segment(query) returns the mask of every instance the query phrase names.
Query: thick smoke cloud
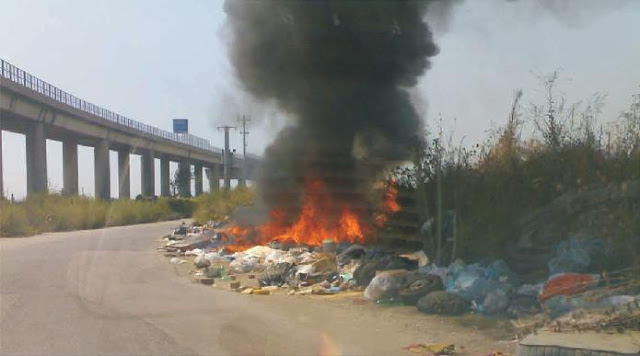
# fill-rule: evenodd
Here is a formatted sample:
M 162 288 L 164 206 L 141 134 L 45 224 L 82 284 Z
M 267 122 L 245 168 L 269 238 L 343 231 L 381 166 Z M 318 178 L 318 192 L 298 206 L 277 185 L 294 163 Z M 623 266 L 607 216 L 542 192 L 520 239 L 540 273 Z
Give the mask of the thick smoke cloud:
M 332 1 L 328 0 L 226 0 L 225 7 L 233 37 L 231 48 L 232 61 L 241 84 L 256 98 L 275 101 L 280 108 L 295 119 L 295 124 L 281 132 L 265 153 L 262 176 L 259 185 L 264 201 L 271 207 L 291 207 L 290 215 L 295 215 L 295 207 L 299 206 L 304 179 L 321 178 L 325 183 L 331 198 L 337 205 L 346 204 L 353 206 L 364 203 L 363 196 L 373 180 L 379 178 L 382 169 L 391 161 L 410 159 L 414 148 L 420 139 L 422 122 L 411 103 L 406 88 L 412 87 L 429 67 L 429 58 L 439 53 L 424 17 L 431 1 L 421 0 L 372 1 L 355 0 Z

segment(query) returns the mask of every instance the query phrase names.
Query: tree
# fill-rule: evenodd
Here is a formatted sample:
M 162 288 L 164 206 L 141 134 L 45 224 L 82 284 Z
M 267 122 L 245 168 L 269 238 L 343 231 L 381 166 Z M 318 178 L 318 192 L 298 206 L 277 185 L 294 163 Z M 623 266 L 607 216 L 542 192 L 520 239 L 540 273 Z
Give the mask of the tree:
M 559 149 L 565 136 L 565 114 L 565 99 L 562 95 L 557 99 L 556 87 L 560 78 L 560 71 L 556 70 L 545 76 L 539 78 L 542 82 L 544 86 L 546 97 L 546 101 L 545 105 L 533 105 L 534 120 L 534 124 L 536 128 L 541 134 L 546 144 L 554 149 Z
M 178 168 L 174 176 L 174 183 L 177 189 L 179 196 L 184 197 L 191 197 L 190 189 L 191 183 L 191 169 L 190 164 L 178 163 Z

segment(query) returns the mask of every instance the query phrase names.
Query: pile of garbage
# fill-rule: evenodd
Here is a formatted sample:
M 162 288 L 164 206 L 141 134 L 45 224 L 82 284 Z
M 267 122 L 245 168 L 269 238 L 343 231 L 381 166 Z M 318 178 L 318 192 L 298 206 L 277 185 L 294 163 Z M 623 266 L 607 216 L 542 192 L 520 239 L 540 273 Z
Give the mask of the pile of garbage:
M 557 245 L 554 254 L 548 262 L 549 278 L 532 283 L 523 283 L 503 260 L 485 261 L 468 264 L 459 259 L 444 268 L 431 262 L 424 251 L 406 252 L 379 247 L 332 243 L 319 247 L 285 244 L 274 242 L 264 246 L 254 246 L 240 252 L 233 252 L 228 249 L 230 239 L 225 240 L 216 232 L 222 223 L 210 222 L 204 225 L 178 226 L 171 234 L 166 236 L 162 249 L 175 265 L 189 262 L 182 257 L 190 256 L 196 270 L 194 276 L 206 284 L 214 284 L 214 280 L 229 281 L 229 288 L 248 294 L 269 294 L 280 291 L 293 295 L 328 295 L 351 291 L 360 291 L 365 299 L 378 304 L 415 306 L 422 313 L 455 315 L 470 312 L 505 315 L 515 318 L 544 314 L 545 326 L 562 330 L 613 327 L 640 327 L 640 281 L 635 277 L 638 271 L 620 271 L 613 273 L 593 273 L 595 260 L 602 256 L 605 246 L 600 240 L 578 235 Z

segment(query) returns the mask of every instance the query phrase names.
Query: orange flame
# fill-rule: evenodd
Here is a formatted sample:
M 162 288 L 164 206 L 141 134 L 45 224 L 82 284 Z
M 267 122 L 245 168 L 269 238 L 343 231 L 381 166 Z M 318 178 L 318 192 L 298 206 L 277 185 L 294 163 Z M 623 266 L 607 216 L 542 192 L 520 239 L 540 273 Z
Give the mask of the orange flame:
M 273 241 L 285 242 L 318 246 L 328 239 L 336 242 L 365 243 L 372 239 L 375 231 L 372 225 L 363 217 L 361 212 L 351 209 L 348 205 L 334 202 L 326 191 L 324 184 L 321 180 L 308 180 L 305 185 L 305 197 L 304 204 L 296 220 L 290 224 L 285 221 L 286 217 L 283 211 L 277 208 L 270 211 L 270 218 L 268 222 L 255 228 L 232 226 L 224 230 L 235 238 L 232 243 L 225 248 L 230 251 L 240 251 L 257 244 L 263 244 Z M 376 224 L 383 225 L 386 220 L 386 214 L 397 212 L 400 208 L 395 199 L 397 192 L 394 182 L 387 184 L 382 205 L 383 214 L 375 218 Z M 379 220 L 380 216 L 384 216 L 384 221 Z
M 283 223 L 284 215 L 280 210 L 271 211 L 271 221 L 257 228 L 258 234 L 265 237 L 270 241 L 275 240 L 283 242 L 303 243 L 313 246 L 321 245 L 324 240 L 329 239 L 339 242 L 363 243 L 373 231 L 363 220 L 360 216 L 346 206 L 336 207 L 336 203 L 332 202 L 325 191 L 323 182 L 319 180 L 313 180 L 306 183 L 305 202 L 296 221 L 290 225 Z M 338 219 L 331 213 L 337 210 L 341 211 Z
M 384 189 L 385 189 L 381 208 L 382 212 L 375 217 L 375 222 L 378 227 L 382 227 L 388 222 L 389 216 L 397 212 L 401 209 L 400 205 L 396 201 L 398 190 L 396 187 L 397 183 L 392 177 L 385 184 Z
M 398 190 L 396 186 L 397 182 L 393 179 L 389 179 L 386 185 L 386 190 L 384 195 L 384 199 L 383 206 L 385 212 L 390 213 L 395 213 L 401 209 L 400 205 L 396 201 Z

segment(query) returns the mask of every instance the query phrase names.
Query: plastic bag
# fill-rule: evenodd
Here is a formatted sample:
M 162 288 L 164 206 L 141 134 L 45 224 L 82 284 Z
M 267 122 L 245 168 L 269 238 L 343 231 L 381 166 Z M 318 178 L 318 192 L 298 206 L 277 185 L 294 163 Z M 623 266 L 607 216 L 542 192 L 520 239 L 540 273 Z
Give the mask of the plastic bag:
M 538 297 L 540 294 L 544 286 L 544 283 L 539 283 L 537 284 L 524 284 L 519 287 L 516 291 L 516 294 L 521 296 L 534 297 Z
M 508 294 L 508 290 L 499 288 L 489 292 L 484 299 L 478 311 L 489 314 L 493 314 L 502 312 L 506 310 L 510 303 L 510 299 Z
M 599 254 L 603 253 L 605 249 L 604 241 L 582 236 L 573 236 L 569 240 L 560 242 L 557 246 L 554 257 L 548 263 L 549 272 L 551 276 L 562 273 L 580 273 L 587 272 L 592 262 L 593 258 Z
M 267 246 L 262 246 L 258 245 L 260 246 L 255 246 L 248 249 L 242 252 L 243 255 L 248 256 L 264 259 L 270 254 L 274 253 L 276 251 L 280 251 Z
M 438 267 L 438 266 L 434 264 L 430 264 L 430 265 L 423 266 L 418 269 L 418 273 L 426 275 L 435 275 L 440 277 L 442 281 L 446 280 L 447 273 L 447 269 L 443 267 Z
M 188 256 L 190 255 L 195 256 L 201 255 L 204 251 L 203 250 L 199 248 L 196 248 L 185 252 L 185 255 Z
M 364 297 L 369 300 L 374 301 L 394 299 L 397 295 L 399 289 L 402 284 L 402 281 L 407 272 L 392 271 L 394 272 L 380 272 L 374 277 L 364 291 Z
M 450 293 L 462 294 L 466 294 L 476 280 L 485 277 L 485 271 L 479 264 L 465 265 L 462 261 L 458 260 L 451 265 L 447 270 L 446 291 Z
M 207 267 L 211 265 L 211 261 L 207 259 L 206 259 L 204 254 L 200 254 L 202 255 L 199 255 L 194 259 L 194 263 L 197 268 L 203 268 Z
M 230 269 L 237 273 L 245 273 L 258 270 L 260 269 L 259 259 L 254 256 L 239 256 L 230 263 Z
M 463 261 L 457 261 L 448 268 L 446 288 L 447 292 L 455 294 L 464 299 L 473 303 L 475 309 L 483 313 L 492 314 L 502 312 L 508 307 L 510 302 L 511 286 L 508 282 L 514 279 L 511 275 L 512 273 L 503 261 L 498 260 L 485 267 L 479 264 L 464 265 Z
M 274 249 L 270 250 L 272 251 L 268 251 L 265 255 L 264 259 L 265 263 L 279 263 L 282 258 L 285 257 L 286 253 L 285 251 Z
M 205 258 L 211 262 L 216 262 L 220 261 L 225 260 L 225 258 L 217 252 L 212 252 L 204 254 L 204 258 Z
M 489 265 L 486 269 L 485 274 L 486 279 L 496 281 L 500 281 L 505 282 L 513 278 L 512 276 L 513 274 L 507 265 L 503 260 L 496 260 Z

